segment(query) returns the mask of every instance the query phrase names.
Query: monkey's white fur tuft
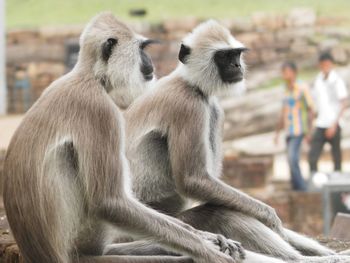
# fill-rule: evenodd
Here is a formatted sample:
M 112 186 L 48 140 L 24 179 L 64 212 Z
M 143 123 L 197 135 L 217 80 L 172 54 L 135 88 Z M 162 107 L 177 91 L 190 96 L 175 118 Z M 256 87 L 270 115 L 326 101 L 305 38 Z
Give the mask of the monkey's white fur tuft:
M 218 73 L 217 67 L 213 58 L 215 52 L 221 49 L 236 48 L 244 48 L 244 45 L 233 37 L 228 29 L 221 25 L 216 20 L 209 20 L 197 26 L 197 27 L 183 39 L 183 44 L 191 48 L 191 53 L 184 66 L 181 62 L 178 66 L 176 72 L 193 86 L 199 87 L 205 94 L 210 95 L 216 94 L 223 90 L 233 89 L 238 84 L 242 82 L 230 84 L 226 83 L 222 81 Z M 245 71 L 245 64 L 241 55 L 241 64 L 243 72 Z

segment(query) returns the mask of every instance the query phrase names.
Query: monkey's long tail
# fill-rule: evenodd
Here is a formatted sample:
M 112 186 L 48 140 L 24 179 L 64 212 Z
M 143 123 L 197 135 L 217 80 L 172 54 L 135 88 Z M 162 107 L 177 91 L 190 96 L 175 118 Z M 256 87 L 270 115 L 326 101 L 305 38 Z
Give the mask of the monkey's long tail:
M 324 246 L 323 246 L 316 241 L 312 239 L 287 229 L 285 229 L 285 233 L 288 239 L 288 242 L 299 251 L 304 255 L 313 256 L 322 256 L 335 255 L 336 253 L 330 249 Z
M 286 261 L 268 256 L 249 251 L 246 250 L 246 257 L 243 261 L 242 263 L 286 263 Z

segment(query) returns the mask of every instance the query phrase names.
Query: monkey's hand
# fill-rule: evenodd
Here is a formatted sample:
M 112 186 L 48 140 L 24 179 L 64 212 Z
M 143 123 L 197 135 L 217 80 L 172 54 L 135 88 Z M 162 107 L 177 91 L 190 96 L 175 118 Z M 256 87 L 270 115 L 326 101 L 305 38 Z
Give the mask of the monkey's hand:
M 264 203 L 261 211 L 259 208 L 259 214 L 257 219 L 259 220 L 278 234 L 284 239 L 286 239 L 287 238 L 283 227 L 282 222 L 278 216 L 274 208 L 271 207 L 265 204 Z
M 245 259 L 245 252 L 243 248 L 239 242 L 231 240 L 226 238 L 222 235 L 208 232 L 200 231 L 199 233 L 202 238 L 208 241 L 214 245 L 216 249 L 225 254 L 230 256 L 236 262 L 240 262 Z

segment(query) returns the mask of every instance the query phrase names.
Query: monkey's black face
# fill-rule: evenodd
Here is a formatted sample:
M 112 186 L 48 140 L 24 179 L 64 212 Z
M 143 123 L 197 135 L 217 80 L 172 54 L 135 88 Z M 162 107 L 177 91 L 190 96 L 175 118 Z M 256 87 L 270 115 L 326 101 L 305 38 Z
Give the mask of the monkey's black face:
M 144 50 L 140 50 L 141 60 L 141 68 L 140 66 L 141 73 L 142 73 L 145 80 L 148 81 L 153 79 L 153 72 L 154 70 L 152 61 L 150 57 Z
M 145 52 L 145 48 L 151 44 L 156 43 L 157 43 L 157 41 L 148 39 L 148 40 L 143 41 L 140 45 L 140 49 L 141 63 L 140 70 L 143 75 L 144 79 L 147 81 L 149 81 L 153 79 L 153 75 L 154 69 L 152 61 L 149 55 Z
M 147 47 L 151 44 L 156 43 L 159 41 L 153 40 L 148 39 L 141 42 L 139 47 L 141 60 L 140 70 L 145 80 L 148 81 L 153 79 L 153 74 L 154 70 L 152 61 L 150 57 L 145 51 L 146 47 Z M 102 48 L 102 53 L 101 51 L 102 58 L 107 64 L 112 54 L 113 50 L 117 45 L 118 43 L 118 39 L 116 38 L 109 38 L 103 43 Z
M 234 49 L 224 49 L 216 51 L 214 55 L 214 60 L 216 65 L 218 69 L 219 74 L 221 78 L 224 83 L 235 83 L 243 80 L 243 71 L 241 63 L 241 53 L 247 50 L 244 48 L 236 48 Z

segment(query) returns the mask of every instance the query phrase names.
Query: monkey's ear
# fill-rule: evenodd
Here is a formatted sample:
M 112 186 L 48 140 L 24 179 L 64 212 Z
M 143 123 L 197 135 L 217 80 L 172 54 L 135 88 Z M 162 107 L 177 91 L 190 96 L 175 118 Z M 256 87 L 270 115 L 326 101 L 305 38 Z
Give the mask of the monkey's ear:
M 186 60 L 188 56 L 191 52 L 191 48 L 183 44 L 181 44 L 181 46 L 178 57 L 180 61 L 184 64 L 186 64 Z
M 102 48 L 102 59 L 106 62 L 108 61 L 109 57 L 110 57 L 114 46 L 118 43 L 118 39 L 114 38 L 110 38 L 105 42 L 103 43 Z

